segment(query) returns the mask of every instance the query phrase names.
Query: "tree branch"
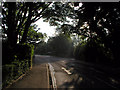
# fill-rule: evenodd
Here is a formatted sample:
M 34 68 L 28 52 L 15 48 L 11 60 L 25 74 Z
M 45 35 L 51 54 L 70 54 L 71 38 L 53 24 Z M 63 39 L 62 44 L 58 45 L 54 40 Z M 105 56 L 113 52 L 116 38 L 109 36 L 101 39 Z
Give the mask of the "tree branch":
M 20 43 L 25 43 L 27 38 L 27 35 L 29 27 L 32 22 L 31 21 L 32 15 L 32 11 L 33 7 L 31 3 L 29 3 L 29 14 L 26 22 L 25 23 L 25 29 Z
M 18 21 L 20 18 L 21 14 L 23 13 L 23 10 L 25 6 L 25 4 L 22 5 L 24 6 L 22 6 L 17 14 L 17 18 L 18 17 L 16 21 Z M 19 13 L 21 12 L 22 10 L 22 13 Z
M 4 30 L 5 33 L 7 31 L 4 24 L 3 26 L 2 24 L 2 27 Z
M 48 8 L 51 3 L 50 3 L 45 7 L 44 7 L 42 11 L 37 15 L 35 15 L 37 16 L 30 21 L 34 22 L 40 19 L 42 17 L 39 17 L 45 10 L 47 8 Z M 39 18 L 37 19 L 38 16 Z
M 42 16 L 40 16 L 40 17 L 33 21 L 33 23 L 40 19 Z
M 24 15 L 22 19 L 23 20 L 21 20 L 19 25 L 17 31 L 19 31 L 26 18 L 27 11 L 27 7 L 26 6 Z

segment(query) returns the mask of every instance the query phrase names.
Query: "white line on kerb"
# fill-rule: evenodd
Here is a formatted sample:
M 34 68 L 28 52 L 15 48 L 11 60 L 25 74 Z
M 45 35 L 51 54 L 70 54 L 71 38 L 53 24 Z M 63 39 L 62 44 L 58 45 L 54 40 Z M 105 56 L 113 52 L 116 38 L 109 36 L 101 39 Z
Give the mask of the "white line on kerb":
M 57 90 L 56 80 L 55 76 L 55 72 L 53 66 L 49 63 L 48 62 L 49 67 L 52 80 L 53 88 L 55 90 Z

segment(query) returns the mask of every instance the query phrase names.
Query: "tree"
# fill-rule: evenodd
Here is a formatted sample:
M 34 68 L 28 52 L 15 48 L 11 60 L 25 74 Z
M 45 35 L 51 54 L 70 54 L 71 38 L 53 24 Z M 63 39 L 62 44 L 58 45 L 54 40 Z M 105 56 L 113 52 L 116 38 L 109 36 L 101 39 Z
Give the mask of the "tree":
M 76 27 L 78 32 L 78 34 L 80 29 L 80 34 L 82 34 L 91 39 L 94 39 L 94 41 L 100 43 L 98 44 L 103 44 L 104 48 L 105 46 L 106 52 L 106 53 L 110 54 L 112 51 L 113 56 L 115 61 L 118 61 L 120 59 L 119 55 L 120 49 L 119 44 L 120 46 L 120 40 L 118 39 L 120 35 L 119 35 L 120 33 L 119 28 L 120 28 L 119 24 L 120 26 L 120 9 L 119 7 L 120 3 L 83 3 L 82 7 L 79 8 L 76 12 L 78 16 L 79 22 L 78 20 L 78 25 Z
M 34 26 L 30 26 L 29 29 L 27 36 L 27 38 L 26 42 L 30 44 L 35 44 L 40 42 L 43 41 L 46 36 L 45 32 L 44 34 L 43 34 L 39 32 L 37 31 L 39 30 L 35 30 L 36 25 L 32 25 Z
M 27 34 L 29 30 L 30 25 L 35 22 L 41 18 L 42 18 L 46 19 L 43 21 L 49 21 L 50 23 L 50 25 L 57 25 L 61 24 L 57 22 L 65 22 L 67 21 L 66 18 L 68 15 L 68 14 L 72 13 L 69 11 L 73 9 L 70 6 L 69 8 L 69 3 L 65 4 L 63 4 L 59 2 L 40 2 L 36 3 L 30 2 L 31 3 L 27 2 L 6 2 L 4 3 L 3 4 L 2 10 L 3 18 L 2 26 L 3 28 L 3 32 L 7 34 L 8 40 L 8 41 L 11 45 L 11 46 L 16 44 L 17 43 L 18 35 L 22 36 L 21 37 L 20 43 L 22 44 L 26 42 L 27 40 Z M 21 33 L 22 31 L 22 35 L 20 35 Z
M 3 17 L 2 21 L 3 33 L 6 33 L 7 35 L 8 41 L 11 46 L 17 45 L 16 44 L 18 39 L 18 35 L 22 37 L 20 41 L 21 44 L 26 42 L 27 40 L 27 36 L 29 29 L 30 25 L 38 20 L 42 17 L 42 13 L 44 12 L 46 8 L 48 8 L 51 3 L 39 2 L 41 3 L 31 3 L 25 2 L 27 3 L 21 2 L 6 2 L 4 3 L 3 4 L 2 11 Z M 22 31 L 22 36 L 21 34 Z
M 67 36 L 64 34 L 60 34 L 57 36 L 53 37 L 49 39 L 47 45 L 48 43 L 48 45 L 49 50 L 47 50 L 53 54 L 53 55 L 66 57 L 67 56 L 72 56 L 73 48 L 73 44 L 71 38 Z
M 70 7 L 71 6 L 72 6 L 74 10 L 71 12 L 74 14 L 71 18 L 75 23 L 72 24 L 72 25 L 68 23 L 69 24 L 64 24 L 59 27 L 63 28 L 64 27 L 66 29 L 60 29 L 64 31 L 66 30 L 67 32 L 72 33 L 77 33 L 78 35 L 82 35 L 89 39 L 87 39 L 87 40 L 95 43 L 101 47 L 105 49 L 103 49 L 104 51 L 102 52 L 105 52 L 106 56 L 107 57 L 112 60 L 109 61 L 119 62 L 120 56 L 120 49 L 119 44 L 120 46 L 120 41 L 119 37 L 120 32 L 119 27 L 120 29 L 120 7 L 119 9 L 120 3 L 82 3 L 82 6 L 79 6 L 80 3 L 78 2 L 74 2 L 76 3 L 71 3 Z M 111 55 L 111 58 L 108 57 Z
M 48 46 L 47 48 L 47 43 L 43 41 L 42 41 L 38 44 L 37 45 L 35 50 L 35 54 L 44 55 L 48 54 L 48 49 L 47 51 Z

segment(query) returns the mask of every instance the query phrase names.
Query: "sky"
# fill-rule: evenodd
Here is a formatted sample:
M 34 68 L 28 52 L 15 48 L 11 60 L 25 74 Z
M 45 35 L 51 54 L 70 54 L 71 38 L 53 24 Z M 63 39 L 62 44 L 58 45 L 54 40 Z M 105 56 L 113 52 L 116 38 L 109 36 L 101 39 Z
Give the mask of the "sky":
M 56 30 L 55 26 L 51 26 L 50 27 L 49 22 L 43 22 L 43 19 L 42 18 L 35 22 L 35 24 L 38 25 L 37 29 L 40 28 L 40 30 L 38 32 L 46 33 L 48 37 L 51 36 L 49 37 L 54 36 L 55 36 L 55 28 Z

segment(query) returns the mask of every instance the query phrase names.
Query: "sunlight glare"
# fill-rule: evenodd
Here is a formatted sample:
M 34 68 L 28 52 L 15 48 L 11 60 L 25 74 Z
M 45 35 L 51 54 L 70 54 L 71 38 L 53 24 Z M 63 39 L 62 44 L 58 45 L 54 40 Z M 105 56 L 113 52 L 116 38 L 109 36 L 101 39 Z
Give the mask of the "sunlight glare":
M 47 36 L 51 36 L 49 37 L 54 36 L 55 36 L 55 31 L 56 27 L 54 26 L 50 26 L 48 22 L 43 22 L 43 19 L 41 19 L 36 22 L 34 23 L 39 26 L 37 27 L 38 32 L 39 32 L 48 34 L 47 35 Z M 39 27 L 40 29 L 39 31 L 38 29 Z

